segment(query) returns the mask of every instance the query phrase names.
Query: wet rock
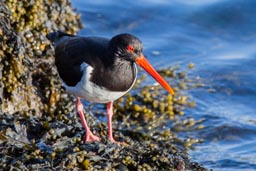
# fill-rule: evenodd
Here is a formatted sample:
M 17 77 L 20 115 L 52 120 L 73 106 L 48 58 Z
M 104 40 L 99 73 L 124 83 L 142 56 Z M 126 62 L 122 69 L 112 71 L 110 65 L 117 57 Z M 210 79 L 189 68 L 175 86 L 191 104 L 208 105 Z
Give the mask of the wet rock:
M 0 143 L 4 150 L 0 154 L 1 158 L 0 163 L 7 170 L 13 169 L 38 170 L 51 170 L 53 167 L 56 170 L 77 170 L 81 169 L 92 170 L 174 170 L 190 170 L 203 171 L 207 170 L 198 164 L 190 161 L 185 148 L 181 145 L 181 141 L 177 137 L 159 138 L 163 135 L 146 137 L 146 139 L 141 136 L 136 137 L 136 131 L 131 131 L 122 130 L 118 137 L 127 140 L 128 135 L 132 138 L 127 145 L 119 145 L 108 142 L 103 136 L 103 142 L 84 143 L 83 141 L 73 141 L 77 134 L 83 137 L 83 131 L 80 126 L 72 124 L 66 124 L 62 122 L 50 122 L 50 131 L 42 127 L 41 118 L 35 117 L 25 118 L 13 115 L 1 115 L 0 122 L 3 131 L 0 132 Z M 28 130 L 38 128 L 34 133 L 29 132 Z M 99 127 L 99 125 L 94 123 L 93 128 Z M 14 127 L 10 126 L 12 122 L 16 123 Z M 34 134 L 33 136 L 29 138 L 29 134 Z M 72 134 L 72 128 L 76 130 Z
M 44 113 L 51 114 L 66 113 L 70 111 L 69 106 L 67 107 L 68 102 L 64 100 L 63 96 L 64 92 L 61 87 L 54 64 L 53 52 L 45 36 L 48 33 L 54 30 L 62 30 L 74 34 L 81 26 L 79 15 L 77 15 L 71 7 L 69 0 L 57 1 L 45 0 L 47 1 L 39 0 L 28 1 L 24 0 L 5 0 L 0 2 L 0 67 L 1 71 L 0 80 L 0 106 L 1 112 L 13 114 L 17 112 L 21 113 L 34 114 L 39 115 Z

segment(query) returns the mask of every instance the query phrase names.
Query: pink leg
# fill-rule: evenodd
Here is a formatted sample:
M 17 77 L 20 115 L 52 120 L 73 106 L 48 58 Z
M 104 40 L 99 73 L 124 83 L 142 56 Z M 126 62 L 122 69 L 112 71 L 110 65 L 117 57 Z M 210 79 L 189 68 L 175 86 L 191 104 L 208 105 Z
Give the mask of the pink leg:
M 109 141 L 114 142 L 112 143 L 116 143 L 116 142 L 113 137 L 112 128 L 112 123 L 113 109 L 113 102 L 109 102 L 107 105 L 107 111 L 108 125 L 108 135 Z
M 80 100 L 80 98 L 77 98 L 77 102 L 76 105 L 77 111 L 79 115 L 82 122 L 82 124 L 86 131 L 85 141 L 87 142 L 96 141 L 100 141 L 100 138 L 98 136 L 94 135 L 93 134 L 90 129 L 89 126 L 88 126 L 86 121 L 85 118 L 83 111 L 83 105 Z
M 110 142 L 115 143 L 120 143 L 116 141 L 115 141 L 113 137 L 112 128 L 112 124 L 113 108 L 113 102 L 109 102 L 107 105 L 107 110 L 108 126 L 108 138 Z M 124 144 L 124 145 L 127 143 L 122 142 L 119 144 Z

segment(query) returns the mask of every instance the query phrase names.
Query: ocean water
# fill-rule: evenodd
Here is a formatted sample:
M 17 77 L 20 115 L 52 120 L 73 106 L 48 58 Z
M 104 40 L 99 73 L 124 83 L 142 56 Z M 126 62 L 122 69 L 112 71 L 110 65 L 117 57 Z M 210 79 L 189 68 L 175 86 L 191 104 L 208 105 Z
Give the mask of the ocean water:
M 127 32 L 134 34 L 141 39 L 144 45 L 144 53 L 152 64 L 157 68 L 162 68 L 177 64 L 184 66 L 191 62 L 196 66 L 191 74 L 193 77 L 200 76 L 201 80 L 208 86 L 198 89 L 192 89 L 187 92 L 197 103 L 196 108 L 191 109 L 185 114 L 198 119 L 205 118 L 204 124 L 205 128 L 199 131 L 187 132 L 196 137 L 205 139 L 203 143 L 196 145 L 195 149 L 189 151 L 192 160 L 200 163 L 207 168 L 219 171 L 231 171 L 238 170 L 247 171 L 256 170 L 256 0 L 175 0 L 171 1 L 165 0 L 144 0 L 130 1 L 126 0 L 120 1 L 97 0 L 91 1 L 71 0 L 73 6 L 81 13 L 85 28 L 78 33 L 85 36 L 88 35 L 111 37 L 116 34 Z M 209 89 L 215 90 L 213 93 L 209 93 Z

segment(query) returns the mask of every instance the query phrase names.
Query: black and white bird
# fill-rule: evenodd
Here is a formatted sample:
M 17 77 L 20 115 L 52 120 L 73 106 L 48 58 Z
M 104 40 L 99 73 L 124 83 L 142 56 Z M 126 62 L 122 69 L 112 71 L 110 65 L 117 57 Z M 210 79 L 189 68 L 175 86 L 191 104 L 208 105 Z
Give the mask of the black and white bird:
M 79 99 L 84 99 L 90 102 L 101 103 L 107 103 L 108 133 L 108 137 L 111 142 L 116 142 L 113 137 L 112 130 L 113 101 L 119 98 L 128 92 L 132 87 L 136 81 L 137 73 L 136 63 L 144 69 L 168 91 L 172 94 L 174 94 L 173 89 L 168 84 L 147 61 L 142 52 L 143 50 L 143 46 L 140 40 L 131 34 L 119 34 L 110 39 L 99 37 L 80 37 L 64 33 L 60 31 L 56 31 L 47 35 L 47 38 L 54 44 L 55 52 L 55 63 L 60 77 L 67 91 L 77 97 L 76 108 L 82 122 L 82 124 L 86 131 L 85 141 L 87 142 L 100 140 L 100 138 L 92 133 L 86 121 L 83 111 L 83 105 Z

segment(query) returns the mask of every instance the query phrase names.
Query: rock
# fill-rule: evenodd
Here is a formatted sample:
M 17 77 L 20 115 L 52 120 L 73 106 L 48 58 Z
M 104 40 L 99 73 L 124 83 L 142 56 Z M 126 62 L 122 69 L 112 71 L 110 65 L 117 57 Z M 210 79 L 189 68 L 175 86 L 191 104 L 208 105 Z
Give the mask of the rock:
M 48 0 L 34 0 L 30 1 L 24 0 L 4 0 L 0 5 L 0 67 L 1 71 L 0 80 L 0 105 L 1 113 L 7 113 L 11 114 L 16 113 L 23 113 L 41 115 L 45 113 L 50 114 L 66 113 L 73 109 L 68 104 L 70 100 L 62 89 L 54 64 L 53 52 L 49 43 L 45 36 L 48 33 L 54 30 L 61 30 L 73 34 L 82 27 L 79 17 L 71 7 L 69 0 L 56 1 Z M 62 100 L 64 96 L 66 100 Z

